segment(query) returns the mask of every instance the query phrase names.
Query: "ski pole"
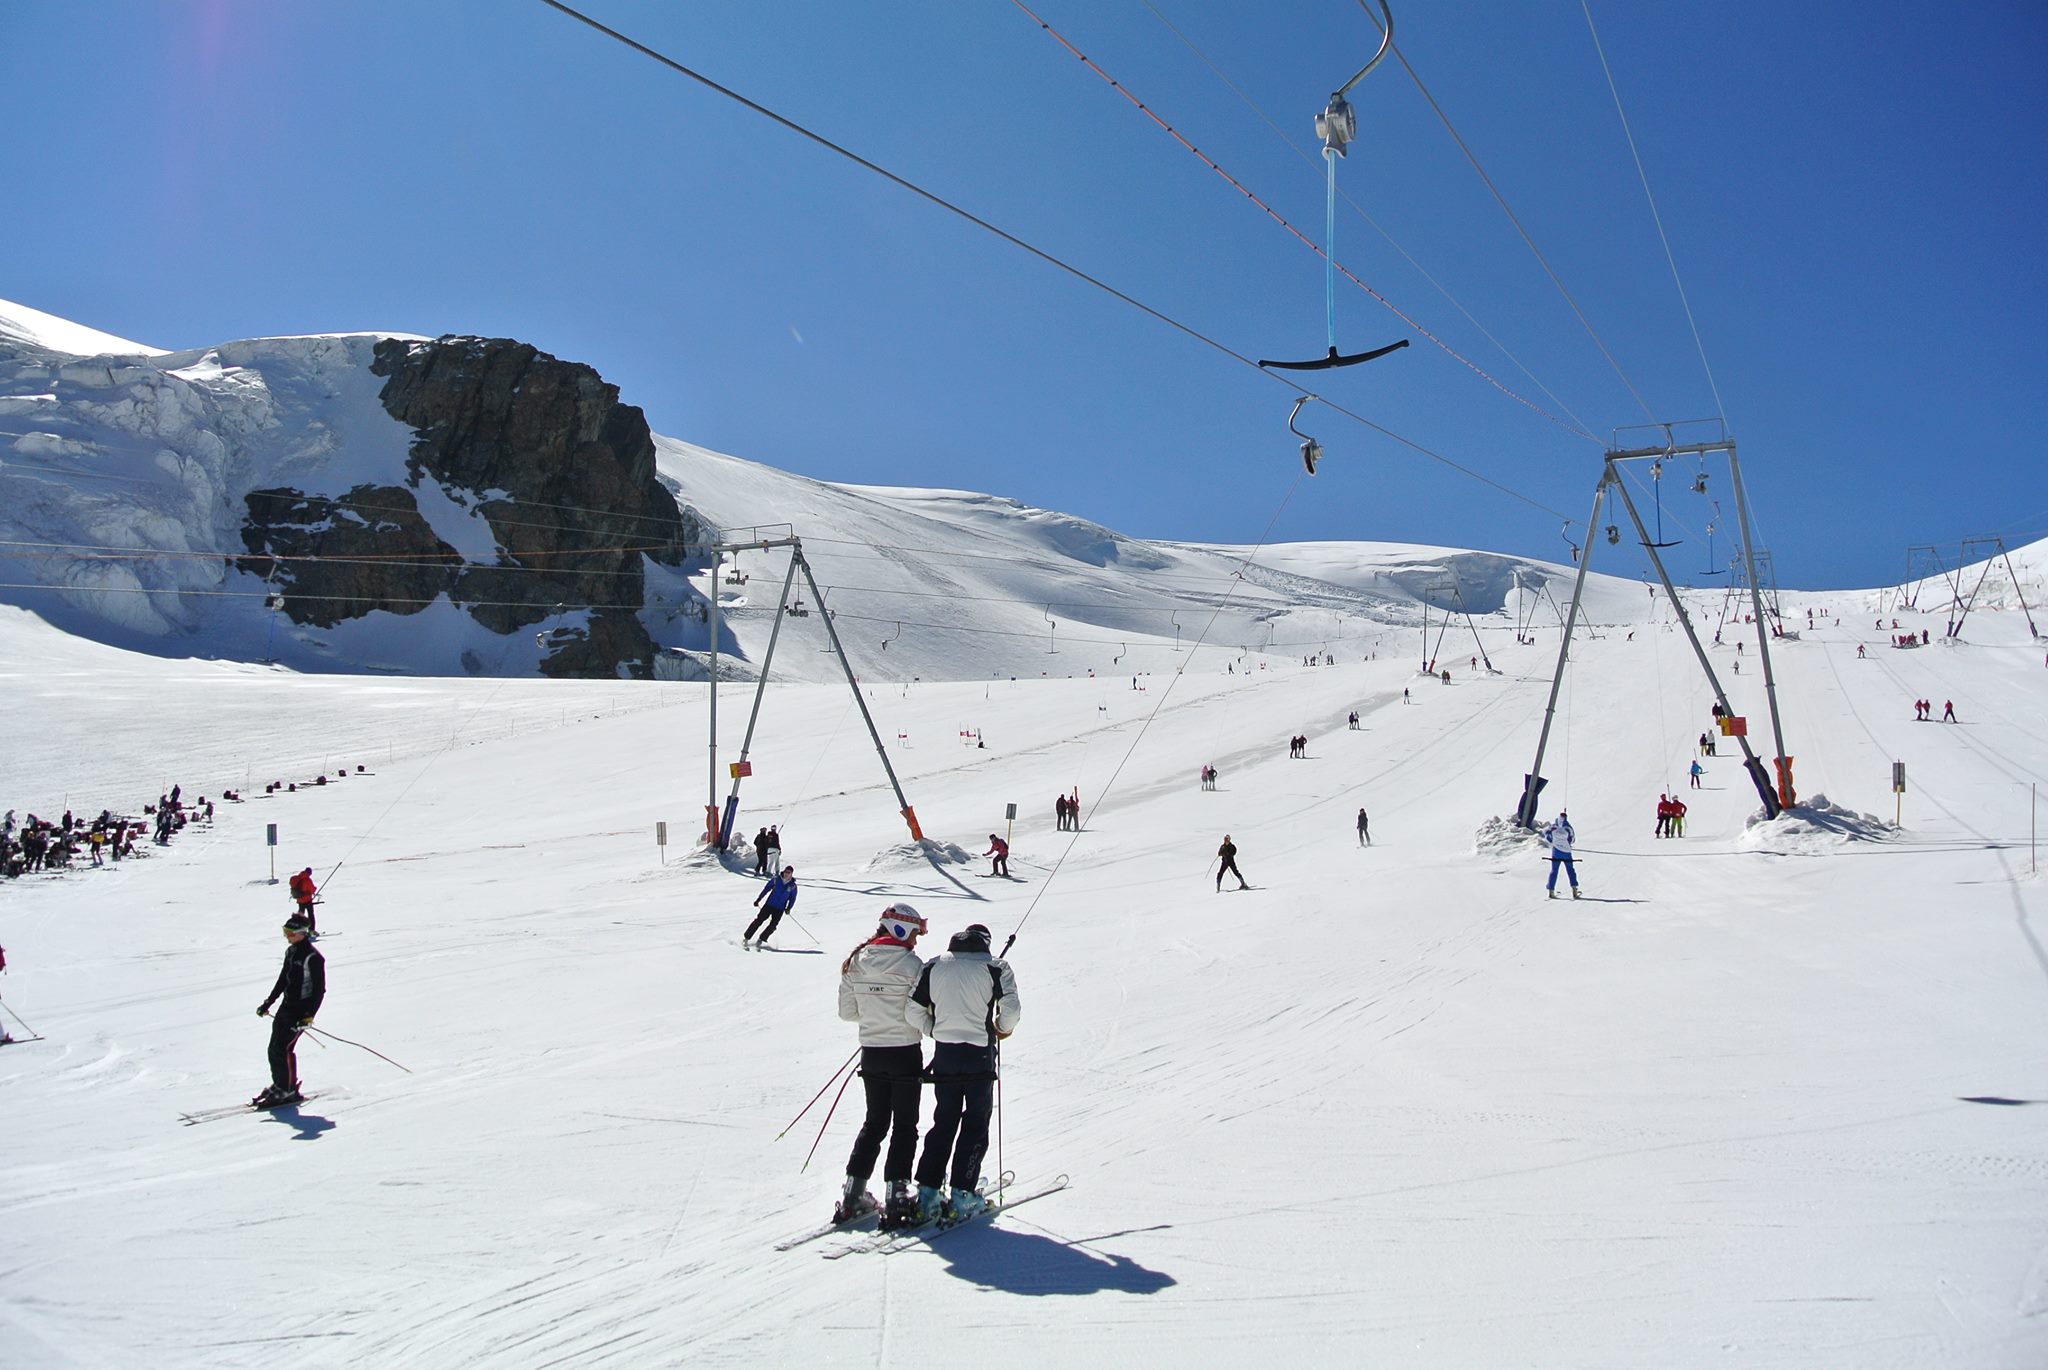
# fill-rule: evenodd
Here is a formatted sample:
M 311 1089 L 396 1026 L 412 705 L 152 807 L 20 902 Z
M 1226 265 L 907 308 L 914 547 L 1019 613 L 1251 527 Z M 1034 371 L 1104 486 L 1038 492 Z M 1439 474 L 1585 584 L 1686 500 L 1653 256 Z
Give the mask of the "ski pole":
M 804 1107 L 776 1136 L 773 1140 L 779 1141 L 794 1126 L 853 1063 L 859 1054 L 860 1048 L 856 1047 L 854 1052 L 832 1075 L 825 1084 Z
M 325 1038 L 364 1050 L 407 1073 L 412 1073 L 410 1069 L 370 1047 L 343 1037 L 306 1025 L 300 1031 L 312 1033 L 318 1038 Z
M 797 926 L 815 945 L 822 946 L 821 942 L 800 922 L 794 918 L 793 914 L 786 910 L 783 916 Z
M 30 1038 L 25 1040 L 43 1040 L 42 1036 L 29 1024 L 10 1008 L 5 1005 L 4 1001 L 0 1001 L 0 1009 L 3 1009 L 30 1034 Z
M 859 1072 L 855 1070 L 847 1073 L 821 1125 L 812 1147 L 807 1154 L 805 1161 L 800 1168 L 800 1174 L 805 1171 L 814 1155 L 832 1116 L 847 1086 Z

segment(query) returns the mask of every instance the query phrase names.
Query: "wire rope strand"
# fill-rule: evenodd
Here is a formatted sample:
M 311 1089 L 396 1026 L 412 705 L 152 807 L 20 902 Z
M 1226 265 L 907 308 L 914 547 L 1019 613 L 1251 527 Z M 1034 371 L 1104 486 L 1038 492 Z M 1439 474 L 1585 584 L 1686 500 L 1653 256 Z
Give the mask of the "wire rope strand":
M 1334 350 L 1334 275 L 1340 273 L 1408 326 L 1503 393 L 1578 436 L 1592 438 L 1582 423 L 1577 431 L 1505 385 L 1453 347 L 1335 259 L 1333 253 L 1312 240 L 1269 203 L 1195 145 L 1118 80 L 1114 78 L 1020 0 L 1010 2 L 1161 129 L 1311 251 L 1324 259 L 1331 320 L 1331 345 Z M 1329 176 L 1334 182 L 1334 158 Z
M 1392 51 L 1394 55 L 1482 181 L 1617 376 L 1652 423 L 1657 421 L 1654 412 L 1593 325 L 1469 146 L 1452 124 L 1444 110 L 1396 44 Z M 1368 8 L 1366 14 L 1378 26 L 1378 20 Z
M 1725 409 L 1684 284 L 1659 211 L 1611 69 L 1586 0 L 1581 0 L 1582 9 L 1641 184 L 1708 383 L 1714 398 L 1716 418 L 1726 425 Z
M 1297 382 L 1257 366 L 1255 360 L 996 225 L 692 69 L 582 13 L 559 0 L 539 0 L 558 11 L 870 171 L 1140 311 L 1267 378 L 1312 399 L 1434 461 L 1553 516 L 1568 517 L 1530 497 L 1482 475 L 1421 444 L 1317 395 Z M 1364 283 L 1346 271 L 1347 277 L 1368 290 Z
M 1347 192 L 1340 188 L 1338 193 L 1348 206 L 1491 344 L 1572 421 L 1572 425 L 1559 424 L 1575 436 L 1598 443 L 1599 439 L 1588 424 L 1485 325 L 1375 218 Z M 1215 75 L 1218 80 L 1278 136 L 1301 159 L 1313 168 L 1318 156 L 1302 146 L 1211 59 L 1150 0 L 1141 0 L 1147 10 Z M 1488 375 L 1487 379 L 1521 402 L 1528 403 Z M 1553 422 L 1560 422 L 1552 416 L 1545 414 Z
M 1105 801 L 1181 678 L 1183 671 L 1175 671 L 1118 763 L 1080 821 L 1007 940 L 1013 942 L 1050 888 L 1081 835 L 1081 825 L 1092 818 Z M 1199 651 L 1223 611 L 1244 581 L 1244 571 L 1252 565 L 1270 537 L 1279 518 L 1306 476 L 1305 472 L 1296 475 L 1255 543 L 1232 574 L 1232 585 L 1214 604 L 1210 617 L 1189 649 L 1190 654 Z

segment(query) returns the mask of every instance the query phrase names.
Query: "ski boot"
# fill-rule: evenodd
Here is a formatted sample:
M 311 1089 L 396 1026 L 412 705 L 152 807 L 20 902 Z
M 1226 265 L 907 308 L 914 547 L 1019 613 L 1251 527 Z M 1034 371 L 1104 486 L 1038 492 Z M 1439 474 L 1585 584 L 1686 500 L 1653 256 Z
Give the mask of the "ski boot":
M 1578 885 L 1572 886 L 1571 897 L 1575 900 L 1581 898 L 1581 893 Z
M 895 1228 L 911 1225 L 919 1221 L 916 1189 L 910 1179 L 889 1180 L 887 1194 L 887 1201 L 880 1224 L 885 1228 Z
M 301 1101 L 302 1095 L 296 1088 L 290 1087 L 281 1088 L 275 1085 L 266 1087 L 250 1101 L 253 1107 L 267 1109 Z
M 943 1197 L 940 1190 L 934 1186 L 918 1185 L 915 1201 L 915 1212 L 914 1221 L 927 1222 L 936 1220 L 942 1216 L 944 1211 Z
M 1547 889 L 1547 899 L 1555 900 L 1558 897 L 1554 888 Z
M 988 1200 L 976 1190 L 955 1186 L 945 1207 L 945 1221 L 952 1223 L 964 1221 L 986 1211 L 990 1206 Z
M 866 1176 L 848 1175 L 845 1180 L 842 1195 L 835 1207 L 832 1221 L 836 1224 L 842 1224 L 876 1211 L 878 1207 L 876 1200 L 866 1189 Z

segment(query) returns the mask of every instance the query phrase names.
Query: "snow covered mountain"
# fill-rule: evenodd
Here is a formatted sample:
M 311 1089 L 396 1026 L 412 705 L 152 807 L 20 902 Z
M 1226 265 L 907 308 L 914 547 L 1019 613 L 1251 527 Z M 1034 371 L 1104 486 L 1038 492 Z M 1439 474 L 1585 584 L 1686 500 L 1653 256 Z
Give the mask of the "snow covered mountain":
M 80 636 L 154 654 L 277 662 L 297 670 L 501 676 L 650 674 L 702 676 L 709 643 L 708 595 L 718 586 L 723 670 L 752 675 L 766 653 L 788 569 L 787 552 L 743 554 L 714 572 L 702 544 L 797 536 L 861 674 L 888 679 L 1061 675 L 1164 668 L 1193 639 L 1301 654 L 1354 642 L 1392 650 L 1396 631 L 1441 625 L 1447 612 L 1555 624 L 1569 568 L 1485 554 L 1399 545 L 1333 544 L 1267 549 L 1222 604 L 1248 549 L 1140 542 L 1080 519 L 985 494 L 824 484 L 631 428 L 639 413 L 602 392 L 558 403 L 563 391 L 609 392 L 594 373 L 513 343 L 364 334 L 262 339 L 163 353 L 0 302 L 0 555 L 9 570 L 1 596 Z M 797 580 L 775 669 L 781 679 L 820 679 L 833 672 L 823 625 Z M 1601 577 L 1597 601 L 1619 612 L 1632 585 Z M 648 459 L 668 493 L 649 487 Z M 620 466 L 609 484 L 590 473 Z

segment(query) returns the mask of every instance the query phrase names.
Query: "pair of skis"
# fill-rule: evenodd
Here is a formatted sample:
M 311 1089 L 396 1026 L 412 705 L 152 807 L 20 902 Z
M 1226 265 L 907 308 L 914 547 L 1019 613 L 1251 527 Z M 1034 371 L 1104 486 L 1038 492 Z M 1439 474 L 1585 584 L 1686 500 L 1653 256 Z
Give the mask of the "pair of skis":
M 995 1217 L 1013 1208 L 1069 1188 L 1069 1176 L 1061 1174 L 1048 1181 L 1031 1186 L 1021 1186 L 1008 1174 L 987 1195 L 988 1205 L 967 1216 L 956 1218 L 943 1217 L 866 1234 L 823 1253 L 824 1259 L 835 1259 L 854 1254 L 890 1254 L 938 1239 L 948 1233 Z
M 241 1104 L 184 1113 L 179 1116 L 183 1124 L 189 1126 L 247 1114 L 272 1112 L 278 1109 L 292 1107 L 321 1097 L 318 1092 L 303 1094 L 300 1098 L 289 1103 L 259 1104 L 253 1100 Z

